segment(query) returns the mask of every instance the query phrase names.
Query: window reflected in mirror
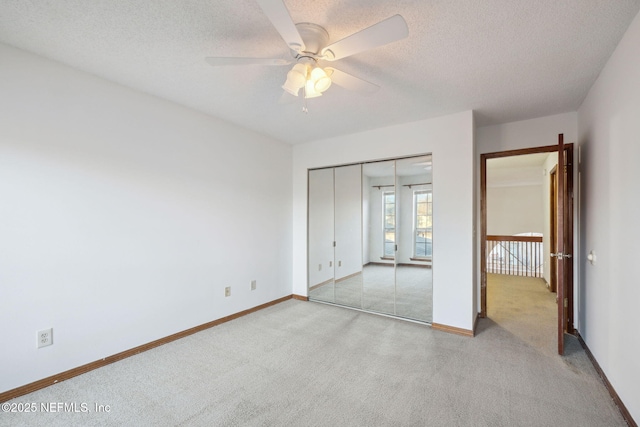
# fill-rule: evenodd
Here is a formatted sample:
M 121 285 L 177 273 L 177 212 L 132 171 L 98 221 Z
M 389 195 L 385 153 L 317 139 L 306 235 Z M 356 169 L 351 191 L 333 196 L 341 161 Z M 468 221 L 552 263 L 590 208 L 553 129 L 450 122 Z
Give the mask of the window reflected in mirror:
M 313 170 L 309 171 L 308 231 L 309 257 L 309 299 L 430 323 L 432 318 L 433 214 L 432 156 L 427 155 L 408 158 Z

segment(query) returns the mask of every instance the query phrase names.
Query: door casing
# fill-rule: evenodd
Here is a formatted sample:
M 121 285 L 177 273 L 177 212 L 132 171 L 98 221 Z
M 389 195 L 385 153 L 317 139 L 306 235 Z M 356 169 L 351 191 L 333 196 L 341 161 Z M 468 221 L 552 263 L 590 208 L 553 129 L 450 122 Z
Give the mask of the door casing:
M 479 317 L 483 318 L 487 316 L 487 284 L 486 261 L 487 213 L 486 195 L 487 191 L 487 183 L 486 168 L 488 159 L 514 156 L 558 151 L 558 145 L 537 147 L 481 154 L 480 163 L 480 207 L 481 212 L 480 266 L 480 308 Z M 565 183 L 568 195 L 564 203 L 567 221 L 564 229 L 568 236 L 568 240 L 565 249 L 565 253 L 573 254 L 573 167 L 573 143 L 564 144 L 567 163 Z M 573 318 L 573 307 L 574 303 L 573 290 L 573 264 L 568 262 L 565 269 L 566 293 L 565 297 L 568 299 L 566 332 L 574 333 Z M 557 170 L 562 171 L 563 167 Z

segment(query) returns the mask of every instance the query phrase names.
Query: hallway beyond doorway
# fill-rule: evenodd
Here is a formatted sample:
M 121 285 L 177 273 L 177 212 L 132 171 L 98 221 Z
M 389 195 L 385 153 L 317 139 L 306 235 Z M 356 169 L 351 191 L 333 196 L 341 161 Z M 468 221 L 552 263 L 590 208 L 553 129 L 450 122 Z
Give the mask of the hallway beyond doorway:
M 487 314 L 494 322 L 517 337 L 522 341 L 541 350 L 555 354 L 557 353 L 557 317 L 556 294 L 549 292 L 543 279 L 537 278 L 492 274 L 487 274 Z

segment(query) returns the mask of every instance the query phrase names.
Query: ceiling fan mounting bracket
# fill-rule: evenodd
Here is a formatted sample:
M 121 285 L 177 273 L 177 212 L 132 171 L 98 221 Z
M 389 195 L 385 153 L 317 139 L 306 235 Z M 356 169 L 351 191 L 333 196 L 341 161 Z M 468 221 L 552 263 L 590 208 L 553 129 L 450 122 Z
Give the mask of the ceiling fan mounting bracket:
M 295 58 L 297 63 L 305 63 L 313 66 L 313 65 L 317 64 L 319 58 L 315 55 L 311 55 L 306 53 L 297 54 Z
M 295 24 L 295 25 L 301 37 L 305 44 L 305 48 L 302 52 L 292 49 L 291 53 L 294 58 L 298 59 L 298 57 L 310 57 L 317 61 L 317 59 L 321 58 L 320 53 L 324 47 L 328 46 L 329 40 L 329 34 L 324 28 L 316 24 L 306 22 Z

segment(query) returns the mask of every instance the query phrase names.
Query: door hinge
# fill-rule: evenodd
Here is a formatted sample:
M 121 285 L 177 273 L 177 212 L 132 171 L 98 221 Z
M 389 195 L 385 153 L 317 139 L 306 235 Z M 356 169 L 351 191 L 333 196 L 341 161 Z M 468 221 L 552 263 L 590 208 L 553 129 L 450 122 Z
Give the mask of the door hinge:
M 336 247 L 336 241 L 333 241 L 333 247 Z
M 568 308 L 568 298 L 565 298 L 564 301 L 564 307 L 567 308 Z

